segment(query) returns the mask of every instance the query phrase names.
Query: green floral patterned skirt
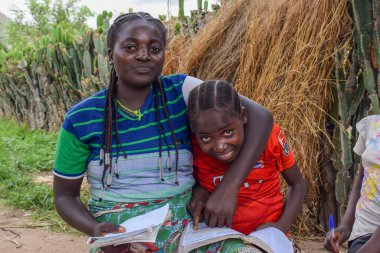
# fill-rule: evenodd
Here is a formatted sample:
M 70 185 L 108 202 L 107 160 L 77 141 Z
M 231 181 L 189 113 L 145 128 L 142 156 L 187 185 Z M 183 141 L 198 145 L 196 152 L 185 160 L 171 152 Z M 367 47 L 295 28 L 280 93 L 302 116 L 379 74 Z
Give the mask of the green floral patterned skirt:
M 146 202 L 126 203 L 117 203 L 104 201 L 100 202 L 92 200 L 89 204 L 89 209 L 98 222 L 108 222 L 116 224 L 119 224 L 132 217 L 137 216 L 161 207 L 168 203 L 172 213 L 172 218 L 162 226 L 159 232 L 155 243 L 133 243 L 131 247 L 136 248 L 143 252 L 175 253 L 183 229 L 191 219 L 191 217 L 188 213 L 186 207 L 191 197 L 191 190 L 188 190 L 174 197 Z M 255 252 L 253 251 L 246 251 L 247 247 L 241 240 L 233 239 L 208 245 L 191 252 L 194 253 L 214 253 Z M 96 248 L 89 251 L 92 253 L 102 253 L 102 249 Z

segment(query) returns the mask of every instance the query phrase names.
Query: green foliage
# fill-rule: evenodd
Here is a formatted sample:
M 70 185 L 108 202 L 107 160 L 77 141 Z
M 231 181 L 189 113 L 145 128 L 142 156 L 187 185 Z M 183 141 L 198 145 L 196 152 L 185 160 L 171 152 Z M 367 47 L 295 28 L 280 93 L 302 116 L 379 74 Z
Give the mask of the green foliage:
M 45 35 L 52 31 L 54 27 L 59 26 L 63 29 L 73 33 L 82 29 L 82 26 L 86 26 L 85 22 L 87 18 L 93 16 L 93 14 L 88 7 L 79 5 L 80 0 L 68 0 L 64 2 L 61 0 L 56 0 L 54 3 L 49 0 L 26 0 L 26 4 L 28 8 L 28 13 L 31 17 L 31 21 L 26 21 L 25 19 L 26 13 L 19 9 L 14 9 L 13 12 L 14 16 L 13 20 L 9 22 L 8 29 L 8 42 L 11 46 L 19 42 L 27 43 Z
M 103 11 L 102 13 L 97 16 L 97 29 L 98 33 L 102 34 L 107 32 L 110 26 L 110 20 L 112 17 L 112 12 Z
M 165 15 L 160 15 L 162 14 L 158 15 L 159 20 L 162 22 L 166 22 L 167 16 Z
M 133 8 L 129 8 L 128 11 L 129 13 L 133 13 L 134 12 Z
M 6 199 L 6 203 L 13 205 L 13 206 L 27 210 L 35 210 L 39 209 L 50 210 L 54 209 L 51 189 L 47 186 L 34 184 L 32 178 L 33 173 L 48 171 L 52 170 L 57 134 L 55 133 L 49 133 L 42 131 L 31 131 L 25 126 L 19 126 L 13 122 L 4 120 L 0 120 L 0 127 L 2 130 L 0 133 L 0 164 L 0 197 Z
M 0 199 L 6 204 L 20 209 L 32 211 L 33 217 L 35 219 L 54 226 L 53 229 L 60 230 L 65 227 L 64 223 L 58 216 L 55 210 L 52 188 L 50 185 L 34 183 L 33 178 L 44 171 L 45 174 L 52 169 L 57 136 L 55 132 L 51 133 L 39 130 L 33 131 L 24 126 L 20 126 L 12 121 L 1 119 L 0 122 L 0 155 Z M 85 191 L 83 198 L 86 202 L 90 195 Z

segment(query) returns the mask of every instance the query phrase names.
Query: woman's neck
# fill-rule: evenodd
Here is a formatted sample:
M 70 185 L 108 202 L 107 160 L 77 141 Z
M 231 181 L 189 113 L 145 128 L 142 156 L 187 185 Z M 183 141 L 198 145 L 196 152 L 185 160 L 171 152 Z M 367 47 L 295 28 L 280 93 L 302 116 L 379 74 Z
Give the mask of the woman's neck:
M 125 85 L 120 85 L 119 83 L 117 93 L 118 99 L 121 103 L 127 107 L 132 110 L 136 110 L 140 108 L 144 103 L 144 102 L 150 91 L 151 86 L 149 85 L 148 85 L 144 87 L 133 87 Z

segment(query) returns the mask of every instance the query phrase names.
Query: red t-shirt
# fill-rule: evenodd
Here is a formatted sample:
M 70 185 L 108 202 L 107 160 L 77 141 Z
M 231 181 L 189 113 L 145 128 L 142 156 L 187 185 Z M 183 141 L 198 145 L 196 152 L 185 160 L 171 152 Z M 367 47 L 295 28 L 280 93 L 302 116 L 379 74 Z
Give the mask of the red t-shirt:
M 253 168 L 240 188 L 239 193 L 237 207 L 232 224 L 232 228 L 245 234 L 249 234 L 260 225 L 267 222 L 276 222 L 282 214 L 283 206 L 283 196 L 280 191 L 280 184 L 279 173 L 294 166 L 295 162 L 293 153 L 290 149 L 283 131 L 275 123 L 273 128 L 266 147 L 258 162 L 252 166 Z M 212 192 L 219 183 L 228 167 L 228 164 L 223 163 L 208 155 L 202 152 L 195 138 L 192 138 L 194 159 L 194 175 L 201 186 Z

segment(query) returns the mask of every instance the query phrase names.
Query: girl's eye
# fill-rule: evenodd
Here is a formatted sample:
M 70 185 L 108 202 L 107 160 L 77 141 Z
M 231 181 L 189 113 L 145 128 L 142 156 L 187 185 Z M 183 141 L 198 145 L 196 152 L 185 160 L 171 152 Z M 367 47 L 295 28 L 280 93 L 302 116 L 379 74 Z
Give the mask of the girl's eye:
M 124 44 L 124 49 L 131 51 L 136 49 L 136 46 L 131 44 L 126 44 L 125 46 Z
M 203 136 L 199 139 L 203 142 L 207 142 L 211 140 L 212 139 L 208 136 Z
M 151 52 L 155 53 L 156 54 L 160 52 L 161 52 L 161 48 L 159 47 L 154 46 L 151 48 Z
M 234 132 L 230 129 L 228 129 L 224 131 L 224 135 L 227 136 L 231 136 L 233 133 Z

